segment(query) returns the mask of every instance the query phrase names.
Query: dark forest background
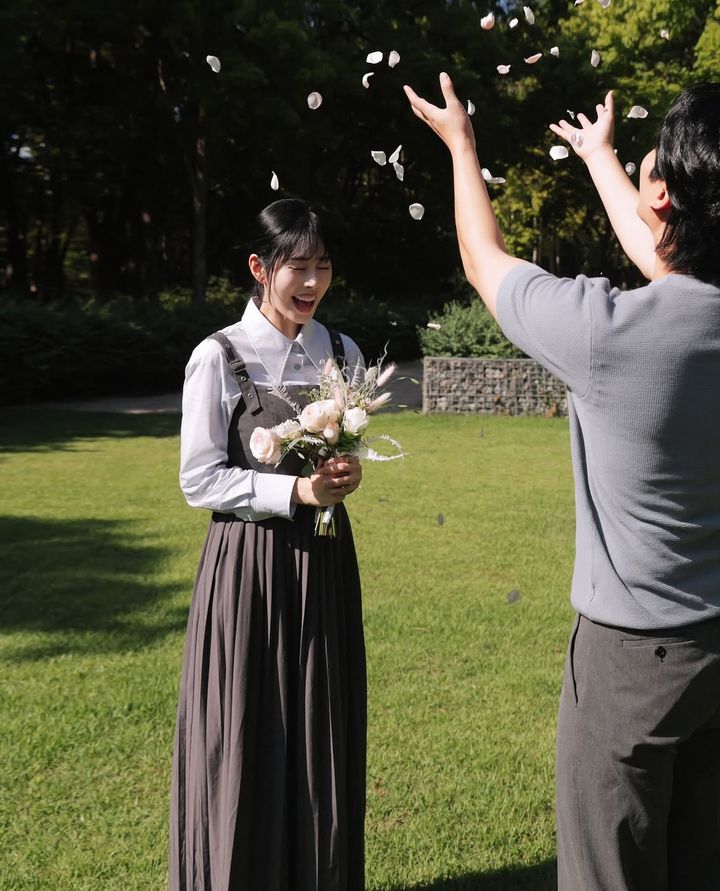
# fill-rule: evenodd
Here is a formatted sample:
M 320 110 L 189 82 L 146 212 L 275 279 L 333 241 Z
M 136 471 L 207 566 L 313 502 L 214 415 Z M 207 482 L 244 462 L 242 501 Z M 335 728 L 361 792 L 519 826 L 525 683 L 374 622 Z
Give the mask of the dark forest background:
M 110 4 L 106 0 L 0 1 L 0 347 L 5 357 L 0 382 L 6 400 L 179 386 L 186 353 L 215 326 L 232 322 L 240 312 L 247 286 L 246 243 L 256 212 L 277 197 L 302 196 L 329 217 L 335 231 L 335 281 L 320 318 L 342 326 L 372 354 L 386 340 L 397 359 L 418 354 L 417 328 L 451 299 L 468 300 L 454 237 L 449 159 L 439 141 L 410 114 L 401 84 L 438 100 L 437 72 L 449 70 L 461 97 L 472 100 L 481 162 L 507 183 L 490 188 L 510 249 L 562 275 L 605 274 L 621 285 L 638 281 L 619 251 L 582 164 L 574 157 L 554 163 L 547 152 L 557 140 L 546 126 L 571 112 L 591 112 L 610 87 L 616 89 L 618 155 L 639 165 L 671 100 L 689 82 L 719 78 L 720 8 L 714 0 L 614 0 L 606 9 L 596 0 L 541 0 L 531 3 L 536 24 L 528 24 L 521 4 L 482 5 L 467 0 L 268 2 L 249 0 L 147 0 Z M 401 143 L 405 182 L 372 161 L 370 150 L 392 151 Z M 648 118 L 629 121 L 626 112 L 635 103 L 648 109 Z M 420 223 L 407 213 L 412 202 L 422 202 L 427 212 Z M 321 108 L 312 112 L 305 101 L 312 90 L 324 96 Z M 493 30 L 482 30 L 479 20 L 492 9 L 498 19 Z M 368 65 L 365 56 L 376 49 L 386 53 L 382 64 Z M 215 74 L 205 60 L 208 53 L 219 57 L 223 69 Z M 402 58 L 393 69 L 386 62 L 393 48 Z M 539 63 L 527 66 L 523 58 L 543 51 Z M 272 170 L 278 172 L 280 190 L 270 190 Z M 500 63 L 513 66 L 504 78 L 495 69 Z M 367 71 L 375 72 L 366 90 L 360 80 Z M 589 64 L 593 48 L 601 55 L 598 67 Z

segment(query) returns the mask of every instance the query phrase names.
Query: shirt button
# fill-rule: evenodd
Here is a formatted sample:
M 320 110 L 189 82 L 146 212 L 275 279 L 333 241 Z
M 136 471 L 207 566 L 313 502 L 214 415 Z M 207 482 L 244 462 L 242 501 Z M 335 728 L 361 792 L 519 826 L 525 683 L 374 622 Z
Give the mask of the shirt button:
M 297 371 L 301 369 L 301 364 L 299 363 L 297 363 L 293 365 L 293 369 Z

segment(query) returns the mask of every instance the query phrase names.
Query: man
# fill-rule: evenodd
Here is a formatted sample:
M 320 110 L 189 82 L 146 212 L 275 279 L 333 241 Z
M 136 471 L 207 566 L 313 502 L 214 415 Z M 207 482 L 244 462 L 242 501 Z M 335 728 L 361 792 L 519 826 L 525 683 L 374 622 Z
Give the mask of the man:
M 564 121 L 551 127 L 584 159 L 624 250 L 649 280 L 648 286 L 624 293 L 602 278 L 561 279 L 508 254 L 482 179 L 471 125 L 446 73 L 439 78 L 446 107 L 433 106 L 405 87 L 412 109 L 449 147 L 453 161 L 457 231 L 465 273 L 509 338 L 567 384 L 576 493 L 576 554 L 571 600 L 578 614 L 569 645 L 558 724 L 557 755 L 558 876 L 561 891 L 702 891 L 720 888 L 720 84 L 704 84 L 684 91 L 665 117 L 656 148 L 642 161 L 638 192 L 613 153 L 613 96 L 609 93 L 594 122 L 579 114 L 577 128 Z

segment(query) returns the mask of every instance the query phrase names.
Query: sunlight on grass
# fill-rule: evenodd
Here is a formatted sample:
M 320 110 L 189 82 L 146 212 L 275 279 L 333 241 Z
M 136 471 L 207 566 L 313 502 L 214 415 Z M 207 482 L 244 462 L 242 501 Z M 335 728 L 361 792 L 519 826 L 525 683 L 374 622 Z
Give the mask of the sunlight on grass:
M 404 462 L 367 466 L 362 488 L 349 503 L 363 579 L 370 688 L 367 844 L 367 889 L 553 888 L 553 726 L 571 610 L 568 603 L 573 533 L 568 431 L 564 420 L 419 415 L 383 415 L 382 428 L 401 441 L 409 456 Z M 3 499 L 0 621 L 0 740 L 5 762 L 0 777 L 0 887 L 16 889 L 162 889 L 165 885 L 166 813 L 175 704 L 189 596 L 208 515 L 187 508 L 177 488 L 178 420 L 15 410 L 8 413 L 0 444 Z

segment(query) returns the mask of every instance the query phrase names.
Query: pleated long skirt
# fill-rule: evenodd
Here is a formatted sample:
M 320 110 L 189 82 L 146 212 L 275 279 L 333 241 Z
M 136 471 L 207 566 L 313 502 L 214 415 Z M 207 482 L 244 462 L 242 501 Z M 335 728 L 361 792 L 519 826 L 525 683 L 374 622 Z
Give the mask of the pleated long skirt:
M 169 888 L 173 891 L 356 891 L 364 890 L 364 836 L 366 732 L 366 680 L 360 585 L 352 534 L 344 505 L 336 506 L 337 538 L 314 536 L 314 508 L 298 507 L 293 522 L 276 518 L 254 523 L 215 514 L 202 553 L 190 611 L 177 716 L 171 795 Z

